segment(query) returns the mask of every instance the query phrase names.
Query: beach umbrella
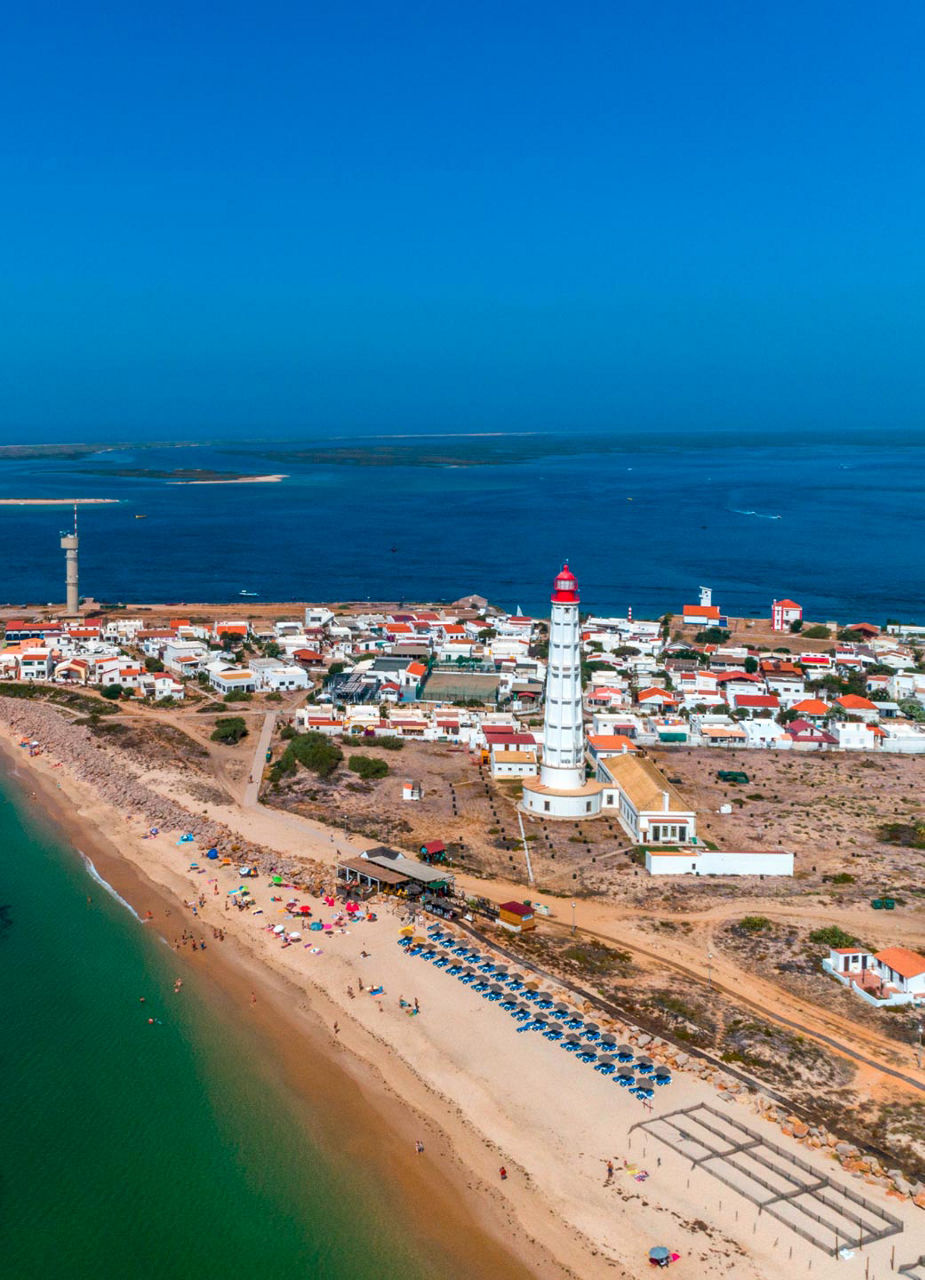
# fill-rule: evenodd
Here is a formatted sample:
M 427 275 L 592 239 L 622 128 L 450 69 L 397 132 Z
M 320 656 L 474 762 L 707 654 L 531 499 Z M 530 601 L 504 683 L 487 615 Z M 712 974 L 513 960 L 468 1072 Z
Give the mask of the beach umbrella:
M 614 1065 L 614 1060 L 611 1056 L 605 1055 L 600 1055 L 598 1060 L 599 1064 Z
M 530 1014 L 532 1017 L 533 1011 L 528 1003 L 520 1002 L 517 1007 L 517 1011 L 520 1012 Z
M 403 936 L 412 936 L 414 931 L 411 926 L 405 926 L 400 929 L 400 934 Z
M 533 1013 L 533 1021 L 544 1024 L 548 1023 L 548 1016 L 541 1012 Z
M 666 1261 L 670 1258 L 670 1252 L 666 1247 L 660 1246 L 650 1248 L 649 1255 L 650 1261 L 660 1263 Z
M 600 1042 L 602 1047 L 613 1048 L 616 1044 L 616 1040 L 611 1034 L 601 1035 L 601 1040 Z
M 636 1089 L 649 1090 L 651 1082 L 645 1077 L 637 1076 L 634 1083 Z
M 633 1047 L 627 1044 L 618 1045 L 617 1052 L 621 1059 L 631 1060 L 634 1055 L 634 1051 Z
M 564 1043 L 578 1045 L 580 1041 L 579 1037 L 573 1034 L 570 1034 L 564 1038 Z
M 301 932 L 295 931 L 291 931 L 288 935 L 289 940 L 294 941 L 301 940 L 302 936 Z
M 422 935 L 414 935 L 412 940 L 415 945 L 425 945 L 427 941 L 426 937 Z
M 206 857 L 211 860 L 217 860 L 219 856 L 218 851 L 214 848 L 207 851 Z
M 525 983 L 526 988 L 531 991 L 537 991 L 539 988 L 539 983 L 533 981 L 529 981 Z
M 491 984 L 490 989 L 493 994 L 503 994 L 503 988 L 497 984 Z
M 494 968 L 496 974 L 502 977 L 506 977 L 508 973 L 508 970 L 507 966 L 501 965 L 495 965 Z
M 599 1026 L 590 1021 L 585 1024 L 585 1030 L 593 1032 L 599 1031 Z
M 273 932 L 277 934 L 281 934 L 285 932 L 285 926 L 281 925 L 276 925 L 278 926 L 274 926 Z
M 555 1013 L 562 1015 L 567 1015 L 570 1011 L 569 1006 L 563 1003 L 555 1003 Z
M 301 915 L 307 915 L 311 914 L 311 909 L 309 905 L 305 904 L 300 906 L 299 910 Z
M 618 1068 L 617 1075 L 619 1078 L 631 1080 L 634 1078 L 634 1073 L 630 1068 L 624 1067 Z
M 523 982 L 525 978 L 524 974 L 515 971 L 509 975 L 509 980 Z

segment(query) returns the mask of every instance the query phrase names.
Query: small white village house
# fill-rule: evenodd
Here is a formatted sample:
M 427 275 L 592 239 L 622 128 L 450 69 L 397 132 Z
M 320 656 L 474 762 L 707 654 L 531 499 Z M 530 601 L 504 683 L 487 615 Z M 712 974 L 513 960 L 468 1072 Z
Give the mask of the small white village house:
M 802 621 L 803 611 L 800 605 L 789 599 L 772 601 L 772 630 L 779 632 L 789 631 L 793 622 Z
M 925 1004 L 925 956 L 904 947 L 888 947 L 874 955 L 861 947 L 833 948 L 822 962 L 824 969 L 867 1001 L 876 1005 Z

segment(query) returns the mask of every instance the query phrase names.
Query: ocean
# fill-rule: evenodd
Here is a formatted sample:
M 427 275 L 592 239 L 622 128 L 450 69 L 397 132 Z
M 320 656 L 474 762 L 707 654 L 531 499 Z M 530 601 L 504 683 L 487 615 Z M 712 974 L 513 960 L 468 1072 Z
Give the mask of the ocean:
M 460 1272 L 423 1244 L 373 1175 L 353 1160 L 351 1119 L 345 1118 L 343 1152 L 319 1135 L 332 1125 L 287 1091 L 250 1030 L 157 934 L 91 875 L 73 848 L 37 824 L 18 791 L 0 791 L 0 1081 L 0 1271 L 11 1280 L 90 1280 L 118 1276 L 162 1280 L 221 1280 L 296 1273 L 332 1280 L 375 1280 L 398 1273 L 410 1280 L 443 1280 Z M 186 980 L 179 996 L 172 991 L 178 971 Z
M 728 433 L 677 433 L 646 437 L 613 435 L 407 436 L 256 444 L 133 446 L 66 458 L 0 458 L 0 497 L 110 496 L 120 503 L 80 509 L 81 591 L 102 601 L 219 602 L 243 607 L 247 600 L 446 600 L 477 592 L 503 607 L 546 612 L 551 578 L 566 557 L 580 578 L 583 606 L 593 612 L 677 613 L 706 584 L 724 613 L 769 616 L 772 597 L 794 597 L 811 619 L 882 623 L 888 618 L 925 621 L 925 587 L 921 567 L 925 528 L 925 435 L 884 433 L 816 441 L 801 433 L 760 440 Z M 56 539 L 71 517 L 61 508 L 0 506 L 0 544 L 5 568 L 0 603 L 61 601 L 64 559 Z M 281 484 L 193 485 L 171 483 L 170 472 L 188 468 L 247 474 L 286 473 Z

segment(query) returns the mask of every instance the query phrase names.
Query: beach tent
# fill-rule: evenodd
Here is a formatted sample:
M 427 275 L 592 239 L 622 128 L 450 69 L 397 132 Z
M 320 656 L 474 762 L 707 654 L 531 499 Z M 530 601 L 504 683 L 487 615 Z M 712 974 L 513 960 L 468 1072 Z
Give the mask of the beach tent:
M 285 933 L 285 926 L 281 925 L 276 925 L 278 926 L 274 926 L 273 931 L 277 935 Z
M 213 848 L 207 852 L 206 857 L 211 860 L 217 860 L 219 856 L 217 849 Z
M 666 1247 L 658 1246 L 649 1250 L 649 1261 L 652 1263 L 661 1267 L 669 1265 L 671 1256 L 669 1251 Z

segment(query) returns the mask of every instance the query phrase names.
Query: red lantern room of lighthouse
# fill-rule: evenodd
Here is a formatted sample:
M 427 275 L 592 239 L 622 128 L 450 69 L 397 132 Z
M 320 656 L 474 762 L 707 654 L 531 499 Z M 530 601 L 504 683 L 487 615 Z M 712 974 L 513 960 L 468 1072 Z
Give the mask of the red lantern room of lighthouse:
M 555 604 L 579 604 L 578 583 L 566 562 L 562 569 L 555 579 L 551 602 Z

